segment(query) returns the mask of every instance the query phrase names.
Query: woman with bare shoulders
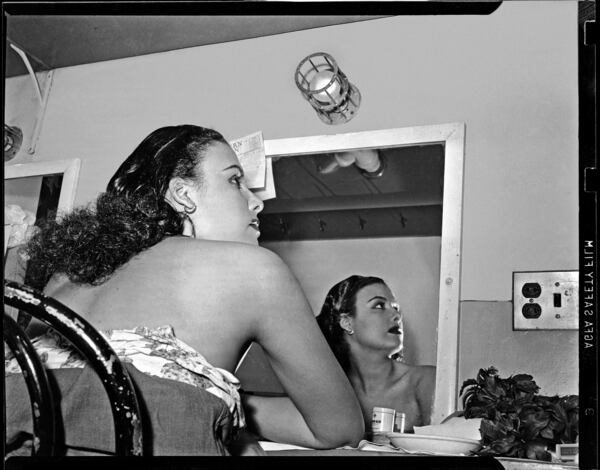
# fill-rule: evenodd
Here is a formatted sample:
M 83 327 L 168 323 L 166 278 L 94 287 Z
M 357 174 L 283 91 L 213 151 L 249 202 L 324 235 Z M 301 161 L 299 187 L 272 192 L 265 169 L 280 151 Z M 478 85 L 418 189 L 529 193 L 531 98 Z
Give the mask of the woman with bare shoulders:
M 405 414 L 405 432 L 412 432 L 414 426 L 429 425 L 435 385 L 435 367 L 411 365 L 401 362 L 403 354 L 403 339 L 402 316 L 396 299 L 385 282 L 381 278 L 353 275 L 333 286 L 329 291 L 317 320 L 321 329 L 334 353 L 351 382 L 360 402 L 366 429 L 370 430 L 373 407 L 390 408 Z
M 356 444 L 364 433 L 359 404 L 351 386 L 320 332 L 299 283 L 277 255 L 258 246 L 259 225 L 257 216 L 264 204 L 247 188 L 242 167 L 232 149 L 219 132 L 192 125 L 164 127 L 149 134 L 119 168 L 92 208 L 80 208 L 43 228 L 28 245 L 31 283 L 83 316 L 117 345 L 122 341 L 152 342 L 158 338 L 177 351 L 183 351 L 195 369 L 213 379 L 230 408 L 238 428 L 248 427 L 263 438 L 313 448 L 330 448 Z M 232 374 L 246 348 L 254 341 L 263 347 L 289 398 L 244 396 L 244 407 L 240 406 L 239 383 Z M 194 374 L 180 370 L 165 357 L 162 370 L 194 385 Z M 146 367 L 140 359 L 140 370 L 153 374 Z M 39 324 L 29 327 L 34 333 Z

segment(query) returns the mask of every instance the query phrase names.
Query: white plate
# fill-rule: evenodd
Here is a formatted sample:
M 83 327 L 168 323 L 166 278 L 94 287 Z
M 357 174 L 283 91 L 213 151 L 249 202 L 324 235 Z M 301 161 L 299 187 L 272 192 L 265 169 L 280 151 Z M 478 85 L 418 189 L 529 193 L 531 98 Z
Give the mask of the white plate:
M 442 436 L 426 435 L 410 434 L 390 432 L 387 435 L 393 445 L 400 449 L 410 453 L 421 453 L 447 455 L 468 455 L 472 452 L 478 450 L 481 446 L 480 441 L 470 439 Z

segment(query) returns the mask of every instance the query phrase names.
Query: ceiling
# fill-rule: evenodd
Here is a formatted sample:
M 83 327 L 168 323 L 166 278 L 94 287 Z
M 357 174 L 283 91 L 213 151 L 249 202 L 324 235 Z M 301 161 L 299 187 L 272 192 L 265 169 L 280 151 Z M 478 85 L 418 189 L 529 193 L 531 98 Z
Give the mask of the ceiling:
M 333 158 L 333 154 L 317 154 L 280 158 L 273 162 L 273 173 L 277 198 L 265 200 L 265 208 L 259 215 L 261 227 L 261 241 L 302 240 L 418 236 L 440 236 L 443 192 L 444 148 L 442 144 L 421 145 L 378 149 L 379 156 L 385 163 L 383 174 L 376 178 L 365 177 L 354 164 L 326 174 L 319 172 Z
M 6 57 L 5 78 L 27 74 L 27 70 L 22 60 L 8 44 L 13 43 L 27 54 L 33 69 L 39 71 L 161 52 L 272 35 L 327 26 L 367 20 L 383 17 L 368 15 L 333 16 L 315 16 L 209 15 L 152 16 L 144 15 L 6 15 Z

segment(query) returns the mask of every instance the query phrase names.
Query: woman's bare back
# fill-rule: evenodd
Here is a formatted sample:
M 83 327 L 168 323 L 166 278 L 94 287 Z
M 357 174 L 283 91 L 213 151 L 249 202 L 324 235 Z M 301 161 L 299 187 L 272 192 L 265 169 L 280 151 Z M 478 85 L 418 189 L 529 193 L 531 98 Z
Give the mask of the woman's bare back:
M 155 327 L 168 324 L 174 327 L 176 336 L 203 354 L 211 364 L 233 371 L 241 354 L 251 339 L 248 330 L 248 321 L 240 307 L 246 295 L 244 286 L 249 284 L 247 278 L 251 274 L 238 267 L 248 264 L 238 258 L 260 248 L 225 242 L 215 242 L 178 237 L 167 239 L 139 254 L 117 270 L 107 281 L 98 286 L 74 284 L 63 276 L 53 278 L 45 290 L 46 294 L 54 297 L 84 317 L 100 330 L 130 328 L 137 326 Z

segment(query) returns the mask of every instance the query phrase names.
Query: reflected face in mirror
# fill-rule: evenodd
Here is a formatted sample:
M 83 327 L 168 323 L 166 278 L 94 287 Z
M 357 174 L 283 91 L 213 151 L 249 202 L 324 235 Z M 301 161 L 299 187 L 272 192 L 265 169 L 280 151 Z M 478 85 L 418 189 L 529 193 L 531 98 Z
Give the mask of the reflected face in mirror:
M 386 354 L 398 349 L 402 343 L 402 317 L 399 305 L 395 297 L 387 285 L 378 283 L 365 286 L 356 293 L 355 297 L 354 314 L 352 318 L 352 327 L 355 333 L 349 337 L 348 341 L 364 348 L 380 350 Z

